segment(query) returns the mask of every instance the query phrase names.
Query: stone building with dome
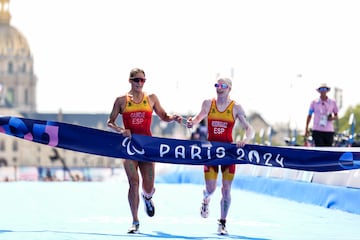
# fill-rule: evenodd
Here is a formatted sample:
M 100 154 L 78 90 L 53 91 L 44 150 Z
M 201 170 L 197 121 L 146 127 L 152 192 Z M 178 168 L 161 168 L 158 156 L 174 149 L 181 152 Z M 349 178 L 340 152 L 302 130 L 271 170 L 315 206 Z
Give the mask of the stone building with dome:
M 0 11 L 0 90 L 1 96 L 0 101 L 1 107 L 15 108 L 18 112 L 32 112 L 36 111 L 36 85 L 37 79 L 33 70 L 33 57 L 26 39 L 19 30 L 18 30 L 10 24 L 11 16 L 9 10 L 9 0 L 0 0 L 1 7 Z

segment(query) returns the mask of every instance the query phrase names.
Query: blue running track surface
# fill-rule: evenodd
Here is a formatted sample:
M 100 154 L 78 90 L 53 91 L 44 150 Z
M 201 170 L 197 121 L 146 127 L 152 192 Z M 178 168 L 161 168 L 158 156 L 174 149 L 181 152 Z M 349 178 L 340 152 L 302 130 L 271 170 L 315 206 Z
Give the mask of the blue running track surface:
M 360 239 L 360 215 L 284 199 L 233 188 L 232 193 L 232 202 L 227 222 L 228 236 L 217 236 L 217 221 L 220 211 L 220 188 L 217 189 L 210 202 L 210 217 L 202 220 L 199 213 L 203 186 L 199 184 L 178 184 L 156 183 L 156 191 L 153 199 L 156 209 L 156 215 L 151 218 L 145 214 L 143 202 L 140 203 L 139 213 L 140 221 L 140 234 L 130 235 L 126 233 L 131 224 L 131 217 L 127 199 L 128 182 L 124 181 L 106 182 L 20 182 L 0 183 L 0 189 L 1 195 L 0 239 L 9 240 L 73 240 L 164 239 L 240 239 L 253 240 L 284 239 L 288 240 L 303 239 L 329 240 L 334 239 L 345 240 Z

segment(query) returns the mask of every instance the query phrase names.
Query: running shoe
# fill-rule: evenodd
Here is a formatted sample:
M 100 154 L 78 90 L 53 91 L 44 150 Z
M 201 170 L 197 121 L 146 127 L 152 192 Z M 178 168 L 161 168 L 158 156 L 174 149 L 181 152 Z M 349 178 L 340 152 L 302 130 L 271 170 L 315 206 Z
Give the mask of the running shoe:
M 218 221 L 218 234 L 223 235 L 228 235 L 228 231 L 226 229 L 226 220 L 220 219 Z
M 201 217 L 206 218 L 209 216 L 209 201 L 206 199 L 204 199 L 201 205 L 200 211 Z
M 203 199 L 200 210 L 201 217 L 206 218 L 209 216 L 209 208 L 210 196 L 211 195 L 207 194 L 206 190 L 203 190 Z
M 153 217 L 155 213 L 155 208 L 152 200 L 150 199 L 152 198 L 146 198 L 143 194 L 142 196 L 144 200 L 145 210 L 147 214 L 149 217 Z
M 132 226 L 129 228 L 127 233 L 130 234 L 135 234 L 139 233 L 139 222 L 133 222 Z

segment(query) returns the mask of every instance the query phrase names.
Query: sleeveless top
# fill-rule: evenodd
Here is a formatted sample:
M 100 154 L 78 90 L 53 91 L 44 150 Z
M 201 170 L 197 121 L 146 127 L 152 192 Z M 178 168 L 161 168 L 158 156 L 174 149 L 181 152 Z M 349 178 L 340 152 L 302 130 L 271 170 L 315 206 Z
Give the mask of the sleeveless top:
M 213 99 L 212 102 L 209 113 L 208 114 L 208 140 L 210 141 L 229 142 L 229 143 L 233 142 L 233 139 L 232 134 L 235 121 L 233 114 L 233 107 L 235 103 L 233 100 L 222 113 L 217 108 L 215 99 Z
M 122 115 L 124 126 L 126 129 L 130 129 L 131 133 L 151 136 L 151 128 L 150 130 L 152 119 L 152 112 L 153 110 L 150 104 L 148 95 L 144 93 L 143 99 L 138 103 L 134 102 L 128 94 L 126 96 L 126 105 Z

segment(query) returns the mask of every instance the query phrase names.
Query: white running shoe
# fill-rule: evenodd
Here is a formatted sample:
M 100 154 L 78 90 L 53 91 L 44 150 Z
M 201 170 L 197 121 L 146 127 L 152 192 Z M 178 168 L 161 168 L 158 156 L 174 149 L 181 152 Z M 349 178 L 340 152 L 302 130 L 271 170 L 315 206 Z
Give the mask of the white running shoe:
M 219 218 L 218 223 L 218 234 L 223 235 L 228 235 L 228 232 L 226 228 L 226 220 L 220 220 Z
M 200 211 L 201 217 L 206 218 L 209 216 L 209 201 L 208 201 L 205 199 L 204 199 L 201 205 Z
M 209 194 L 206 193 L 206 190 L 203 190 L 203 199 L 200 210 L 201 217 L 206 218 L 209 216 L 209 206 L 210 198 Z
M 139 233 L 139 222 L 133 222 L 132 226 L 129 228 L 127 233 L 130 234 L 135 234 Z

